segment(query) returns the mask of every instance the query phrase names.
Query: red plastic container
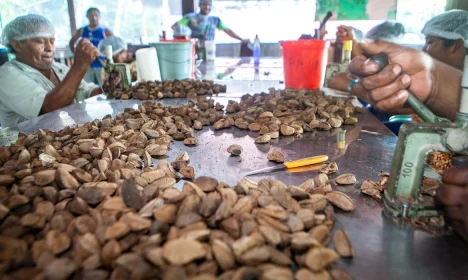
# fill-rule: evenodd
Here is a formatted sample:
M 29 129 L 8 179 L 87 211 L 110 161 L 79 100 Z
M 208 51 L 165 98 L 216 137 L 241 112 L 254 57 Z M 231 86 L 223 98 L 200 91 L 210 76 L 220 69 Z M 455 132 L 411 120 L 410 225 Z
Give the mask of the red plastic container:
M 192 44 L 192 68 L 191 75 L 190 75 L 192 79 L 195 79 L 195 62 L 196 46 L 198 39 L 190 39 L 177 38 L 170 40 L 166 39 L 162 39 L 159 41 L 164 42 L 191 42 Z
M 328 49 L 330 45 L 330 41 L 320 40 L 299 40 L 297 41 L 281 41 L 283 55 L 284 73 L 285 85 L 287 88 L 302 89 L 315 89 L 320 88 L 323 84 L 328 57 Z

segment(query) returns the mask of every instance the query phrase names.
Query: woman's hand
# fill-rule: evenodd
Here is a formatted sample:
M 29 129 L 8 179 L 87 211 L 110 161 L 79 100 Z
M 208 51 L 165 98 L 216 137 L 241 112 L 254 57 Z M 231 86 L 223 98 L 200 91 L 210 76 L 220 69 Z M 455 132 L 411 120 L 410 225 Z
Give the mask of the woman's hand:
M 339 43 L 344 43 L 344 41 L 349 40 L 354 40 L 355 38 L 355 36 L 354 31 L 352 27 L 342 25 L 337 28 L 336 37 L 336 42 Z
M 437 200 L 445 207 L 446 215 L 455 231 L 466 241 L 468 242 L 468 168 L 452 168 L 445 171 L 442 180 L 443 184 L 439 190 L 437 197 Z
M 427 55 L 420 51 L 383 41 L 373 41 L 360 44 L 364 52 L 368 56 L 380 53 L 384 53 L 388 55 L 389 61 L 389 65 L 379 72 L 379 68 L 376 62 L 371 61 L 365 56 L 361 55 L 354 58 L 350 65 L 350 72 L 361 77 L 361 84 L 367 92 L 367 98 L 377 110 L 387 112 L 392 112 L 396 109 L 402 108 L 408 98 L 408 89 L 412 91 L 423 103 L 430 97 L 434 78 L 432 74 L 432 59 Z

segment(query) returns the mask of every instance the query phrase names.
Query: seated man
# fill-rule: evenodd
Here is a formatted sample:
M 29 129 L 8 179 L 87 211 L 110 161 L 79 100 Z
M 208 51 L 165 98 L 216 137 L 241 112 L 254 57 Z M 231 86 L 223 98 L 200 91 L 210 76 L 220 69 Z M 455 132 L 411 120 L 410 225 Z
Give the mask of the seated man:
M 4 27 L 3 34 L 4 44 L 16 55 L 16 59 L 6 63 L 0 67 L 0 122 L 3 127 L 8 127 L 24 121 L 61 108 L 76 102 L 82 101 L 87 98 L 101 93 L 101 89 L 93 84 L 84 82 L 82 80 L 89 66 L 99 54 L 96 48 L 86 39 L 82 39 L 78 44 L 76 49 L 74 65 L 70 68 L 54 61 L 55 49 L 55 31 L 50 21 L 39 15 L 30 14 L 18 17 Z
M 113 58 L 113 63 L 126 63 L 128 54 L 127 51 L 127 45 L 124 40 L 119 37 L 111 36 L 112 37 L 107 37 L 102 40 L 98 45 L 98 49 L 101 55 L 105 57 L 106 55 L 106 49 L 108 46 L 112 46 Z M 136 61 L 132 61 L 128 65 L 132 79 L 132 81 L 137 81 Z M 104 84 L 104 87 L 110 87 L 109 74 L 102 69 L 101 74 L 101 78 Z

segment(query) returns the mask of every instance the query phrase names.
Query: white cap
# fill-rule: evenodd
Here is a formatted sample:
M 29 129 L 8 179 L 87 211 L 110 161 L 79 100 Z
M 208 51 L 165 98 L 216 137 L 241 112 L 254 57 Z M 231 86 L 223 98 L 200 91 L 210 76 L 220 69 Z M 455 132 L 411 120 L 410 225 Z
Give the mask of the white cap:
M 44 37 L 49 38 L 55 36 L 55 31 L 53 26 L 51 22 L 46 18 L 40 15 L 32 14 L 23 16 L 19 16 L 12 21 L 6 25 L 3 31 L 2 40 L 5 45 L 9 45 L 11 40 L 27 40 L 25 39 Z
M 127 45 L 123 39 L 119 37 L 113 36 L 109 36 L 111 37 L 106 37 L 99 43 L 98 47 L 97 47 L 100 53 L 104 56 L 106 56 L 106 50 L 108 46 L 112 46 L 112 55 L 114 55 L 119 54 L 122 50 L 126 50 L 127 49 Z
M 441 14 L 434 17 L 426 23 L 422 31 L 423 34 L 427 36 L 433 36 L 445 39 L 452 40 L 463 39 L 465 48 L 468 48 L 468 11 L 460 10 L 452 10 Z

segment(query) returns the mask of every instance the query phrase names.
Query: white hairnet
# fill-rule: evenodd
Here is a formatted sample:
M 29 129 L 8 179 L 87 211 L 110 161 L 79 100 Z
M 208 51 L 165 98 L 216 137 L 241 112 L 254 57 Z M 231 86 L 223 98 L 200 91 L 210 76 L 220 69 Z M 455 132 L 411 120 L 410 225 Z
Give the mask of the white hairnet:
M 124 40 L 119 37 L 113 36 L 108 36 L 110 37 L 105 37 L 98 45 L 98 49 L 100 53 L 104 56 L 106 55 L 106 47 L 110 45 L 111 46 L 112 46 L 113 55 L 115 55 L 119 54 L 122 50 L 126 50 L 127 49 L 127 45 Z
M 178 25 L 175 29 L 173 35 L 175 37 L 190 37 L 192 32 L 190 28 L 186 26 L 182 25 Z
M 383 40 L 395 43 L 399 43 L 405 35 L 405 30 L 404 26 L 400 23 L 396 22 L 392 22 L 386 21 L 374 27 L 366 33 L 365 38 L 376 40 Z
M 468 48 L 468 11 L 460 10 L 452 10 L 441 14 L 434 17 L 426 23 L 422 31 L 423 34 L 427 36 L 433 36 L 451 40 L 463 39 L 465 47 Z
M 361 40 L 362 42 L 363 36 L 363 32 L 360 30 L 356 28 L 352 27 L 351 28 L 353 29 L 355 37 L 354 39 L 355 39 L 360 42 Z
M 16 18 L 12 21 L 6 25 L 3 31 L 2 40 L 4 44 L 9 45 L 11 40 L 24 40 L 32 38 L 45 37 L 51 37 L 55 36 L 55 31 L 53 26 L 51 22 L 43 16 L 35 14 L 28 14 L 30 15 L 20 16 Z

